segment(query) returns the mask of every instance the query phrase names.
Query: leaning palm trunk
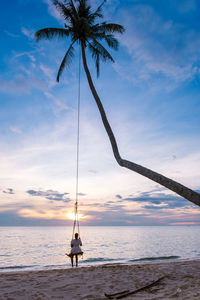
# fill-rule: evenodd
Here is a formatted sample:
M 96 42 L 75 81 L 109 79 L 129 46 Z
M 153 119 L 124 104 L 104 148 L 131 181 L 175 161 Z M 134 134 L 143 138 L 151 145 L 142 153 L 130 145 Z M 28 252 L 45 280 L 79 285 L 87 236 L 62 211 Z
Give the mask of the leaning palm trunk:
M 38 42 L 41 38 L 50 39 L 55 37 L 62 38 L 71 38 L 71 43 L 61 63 L 57 76 L 57 81 L 58 81 L 64 69 L 68 67 L 74 54 L 74 44 L 78 42 L 81 46 L 84 67 L 90 88 L 95 100 L 101 115 L 103 123 L 109 137 L 115 158 L 120 166 L 125 167 L 142 175 L 158 183 L 171 190 L 190 201 L 200 206 L 200 194 L 166 177 L 151 170 L 124 159 L 120 156 L 115 138 L 106 116 L 104 109 L 94 86 L 87 64 L 85 52 L 86 46 L 90 51 L 95 61 L 97 73 L 98 76 L 99 72 L 99 66 L 100 60 L 105 61 L 110 61 L 114 62 L 114 60 L 108 51 L 100 42 L 105 41 L 109 48 L 116 50 L 118 49 L 118 41 L 114 35 L 115 33 L 122 34 L 125 30 L 123 25 L 104 22 L 96 22 L 96 19 L 103 19 L 102 8 L 106 0 L 102 0 L 102 2 L 94 12 L 92 10 L 88 0 L 53 0 L 54 5 L 64 19 L 66 23 L 64 24 L 65 28 L 45 28 L 37 31 L 35 35 Z
M 84 68 L 90 88 L 95 100 L 99 110 L 106 131 L 110 140 L 112 148 L 115 158 L 119 165 L 126 168 L 136 172 L 154 181 L 167 188 L 188 200 L 199 206 L 200 206 L 200 194 L 171 179 L 168 178 L 160 174 L 142 166 L 121 158 L 116 141 L 115 137 L 106 116 L 103 106 L 95 88 L 88 68 L 87 63 L 85 52 L 85 47 L 83 41 L 81 44 L 83 63 Z

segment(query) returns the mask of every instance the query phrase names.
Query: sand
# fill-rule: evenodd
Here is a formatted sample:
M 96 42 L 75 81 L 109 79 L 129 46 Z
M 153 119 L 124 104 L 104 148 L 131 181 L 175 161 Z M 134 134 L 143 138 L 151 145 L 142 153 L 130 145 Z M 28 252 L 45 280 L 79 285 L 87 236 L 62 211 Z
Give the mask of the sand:
M 103 265 L 96 267 L 84 267 L 60 269 L 41 271 L 31 271 L 12 273 L 0 273 L 0 299 L 39 299 L 74 299 L 106 299 L 103 293 L 113 293 L 122 291 L 127 289 L 132 290 L 138 288 L 159 278 L 165 276 L 159 283 L 152 287 L 122 299 L 144 299 L 148 300 L 155 299 L 175 299 L 200 300 L 200 260 L 194 260 L 192 261 L 181 261 L 160 263 L 127 265 Z

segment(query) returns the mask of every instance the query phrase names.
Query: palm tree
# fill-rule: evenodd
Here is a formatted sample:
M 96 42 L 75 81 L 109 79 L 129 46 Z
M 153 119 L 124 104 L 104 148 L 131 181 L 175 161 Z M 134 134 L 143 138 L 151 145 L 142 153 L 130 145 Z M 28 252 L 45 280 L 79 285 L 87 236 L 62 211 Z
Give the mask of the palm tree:
M 122 25 L 104 22 L 96 22 L 103 17 L 102 12 L 102 8 L 106 0 L 104 0 L 98 8 L 93 12 L 88 0 L 61 0 L 63 1 L 54 0 L 53 2 L 56 8 L 63 17 L 64 19 L 64 28 L 48 28 L 42 29 L 36 32 L 35 35 L 37 41 L 44 39 L 51 39 L 56 37 L 66 39 L 70 39 L 71 43 L 62 61 L 57 74 L 57 81 L 59 82 L 60 77 L 64 69 L 68 68 L 74 55 L 74 46 L 77 42 L 81 48 L 82 57 L 84 69 L 87 77 L 88 83 L 99 110 L 104 126 L 110 140 L 114 156 L 118 164 L 121 166 L 136 172 L 152 180 L 169 189 L 188 200 L 200 206 L 200 194 L 171 179 L 135 163 L 124 159 L 120 156 L 116 140 L 104 110 L 103 106 L 96 90 L 87 64 L 86 53 L 86 48 L 90 51 L 95 63 L 98 77 L 99 73 L 99 69 L 100 61 L 115 61 L 111 55 L 102 44 L 103 41 L 109 47 L 117 51 L 118 47 L 118 41 L 114 36 L 115 33 L 121 34 L 125 31 Z

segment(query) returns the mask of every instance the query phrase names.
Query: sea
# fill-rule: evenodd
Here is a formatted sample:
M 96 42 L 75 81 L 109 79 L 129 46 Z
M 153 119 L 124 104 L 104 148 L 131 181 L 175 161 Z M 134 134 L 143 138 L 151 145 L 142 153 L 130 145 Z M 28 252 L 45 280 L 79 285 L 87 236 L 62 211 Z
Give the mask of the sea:
M 158 262 L 191 259 L 200 259 L 200 226 L 124 226 L 92 227 L 82 226 L 80 233 L 83 245 L 82 249 L 84 253 L 79 262 L 79 266 L 93 266 L 111 264 L 138 264 L 146 262 Z M 72 227 L 0 227 L 0 272 L 20 271 L 31 270 L 41 270 L 65 268 L 70 268 L 70 258 L 65 254 L 70 252 L 70 244 L 72 232 Z

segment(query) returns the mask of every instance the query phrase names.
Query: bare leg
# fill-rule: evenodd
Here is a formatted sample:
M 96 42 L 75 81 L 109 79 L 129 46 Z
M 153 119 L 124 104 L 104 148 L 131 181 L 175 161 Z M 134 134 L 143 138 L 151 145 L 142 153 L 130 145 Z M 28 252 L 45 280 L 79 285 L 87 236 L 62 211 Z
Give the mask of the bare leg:
M 78 267 L 78 255 L 76 255 L 76 267 Z
M 71 257 L 71 264 L 73 268 L 73 254 Z

